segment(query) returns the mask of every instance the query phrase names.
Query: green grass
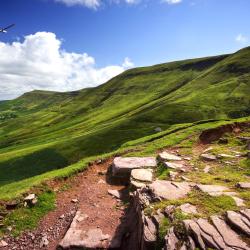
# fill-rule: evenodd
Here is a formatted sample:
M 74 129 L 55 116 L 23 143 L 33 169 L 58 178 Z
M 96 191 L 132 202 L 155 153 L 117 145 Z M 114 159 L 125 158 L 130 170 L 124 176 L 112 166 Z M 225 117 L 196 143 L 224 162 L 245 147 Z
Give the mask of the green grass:
M 13 230 L 12 229 L 12 233 L 14 236 L 18 236 L 22 231 L 26 230 L 30 230 L 35 228 L 42 217 L 50 211 L 52 211 L 55 207 L 55 195 L 56 194 L 51 191 L 45 191 L 38 196 L 38 202 L 35 206 L 30 208 L 26 207 L 22 207 L 22 205 L 20 205 L 20 207 L 16 209 L 5 217 L 4 222 L 5 227 L 11 226 Z
M 66 93 L 60 93 L 45 91 L 33 91 L 11 101 L 0 102 L 0 166 L 0 192 L 0 199 L 13 197 L 29 187 L 38 183 L 45 179 L 63 176 L 84 169 L 90 159 L 113 153 L 127 152 L 131 148 L 130 155 L 153 155 L 158 149 L 170 146 L 181 142 L 192 135 L 198 133 L 204 129 L 226 123 L 233 118 L 240 118 L 249 115 L 250 97 L 250 78 L 249 74 L 250 62 L 250 47 L 229 55 L 188 60 L 157 65 L 150 67 L 136 68 L 127 71 L 100 86 L 79 91 Z M 163 131 L 159 133 L 154 132 L 156 127 L 161 127 Z M 182 147 L 188 149 L 188 144 Z M 14 186 L 20 186 L 20 191 Z

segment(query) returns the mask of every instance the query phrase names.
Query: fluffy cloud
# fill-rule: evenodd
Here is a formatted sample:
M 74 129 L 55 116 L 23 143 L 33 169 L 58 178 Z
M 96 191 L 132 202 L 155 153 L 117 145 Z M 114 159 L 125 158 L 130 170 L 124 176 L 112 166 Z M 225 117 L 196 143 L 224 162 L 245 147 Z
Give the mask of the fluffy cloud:
M 72 6 L 77 5 L 84 6 L 89 8 L 96 9 L 106 2 L 108 0 L 54 0 L 55 2 L 59 2 L 64 4 L 68 6 Z M 136 4 L 140 2 L 142 0 L 109 0 L 110 3 L 119 3 L 124 2 L 128 4 Z
M 70 53 L 61 49 L 61 42 L 54 33 L 46 32 L 38 32 L 34 34 L 26 36 L 23 42 L 14 42 L 11 44 L 0 42 L 0 99 L 6 99 L 13 98 L 21 94 L 35 89 L 39 89 L 61 91 L 70 91 L 88 87 L 93 87 L 105 82 L 115 76 L 121 73 L 125 70 L 133 66 L 133 64 L 129 58 L 126 57 L 122 65 L 113 65 L 101 68 L 97 68 L 95 65 L 95 59 L 86 53 L 81 54 L 75 53 Z
M 169 4 L 177 4 L 182 2 L 182 0 L 163 0 L 163 2 L 165 2 Z
M 240 34 L 236 36 L 235 40 L 240 43 L 245 44 L 248 42 L 247 36 L 246 38 L 244 35 Z

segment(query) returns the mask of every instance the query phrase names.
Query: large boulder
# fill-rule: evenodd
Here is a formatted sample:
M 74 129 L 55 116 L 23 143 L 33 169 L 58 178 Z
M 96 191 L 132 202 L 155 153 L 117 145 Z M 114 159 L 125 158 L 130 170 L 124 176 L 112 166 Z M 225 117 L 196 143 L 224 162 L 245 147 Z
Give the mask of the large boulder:
M 113 176 L 116 176 L 120 177 L 125 176 L 130 176 L 131 171 L 134 169 L 139 169 L 156 167 L 157 166 L 157 162 L 155 157 L 116 157 L 113 162 L 112 167 L 112 172 Z
M 164 151 L 160 153 L 158 157 L 160 161 L 181 161 L 182 159 L 182 158 L 166 151 Z

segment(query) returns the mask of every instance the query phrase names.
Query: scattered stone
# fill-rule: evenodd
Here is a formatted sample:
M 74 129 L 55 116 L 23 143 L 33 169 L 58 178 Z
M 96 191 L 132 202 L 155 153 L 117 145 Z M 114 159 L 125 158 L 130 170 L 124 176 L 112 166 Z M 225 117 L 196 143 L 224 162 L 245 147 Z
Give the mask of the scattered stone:
M 156 132 L 162 132 L 162 129 L 159 127 L 158 127 L 153 130 Z
M 202 152 L 205 153 L 209 152 L 213 150 L 213 147 L 209 147 Z
M 0 248 L 5 247 L 9 246 L 8 245 L 8 243 L 6 241 L 2 240 L 0 242 Z
M 218 196 L 224 194 L 224 192 L 228 191 L 228 188 L 224 186 L 214 185 L 207 185 L 197 184 L 196 187 L 203 192 L 208 194 L 212 196 Z M 233 194 L 235 194 L 234 192 Z
M 185 197 L 191 190 L 190 185 L 188 182 L 175 182 L 159 180 L 157 180 L 150 184 L 149 187 L 152 193 L 156 198 L 160 199 L 173 200 Z
M 173 154 L 166 152 L 168 151 L 163 151 L 165 152 L 160 153 L 158 157 L 159 157 L 160 160 L 165 162 L 166 161 L 181 161 L 182 159 L 182 158 Z
M 153 157 L 123 157 L 125 158 L 120 157 L 116 157 L 113 162 L 112 168 L 112 172 L 114 176 L 121 176 L 130 174 L 133 169 L 139 169 L 152 167 L 156 167 L 157 165 L 156 159 Z
M 63 214 L 58 218 L 60 219 L 64 219 L 65 215 Z
M 212 216 L 210 217 L 213 224 L 216 228 L 222 237 L 224 241 L 227 246 L 232 248 L 233 249 L 238 249 L 249 250 L 249 249 L 245 242 L 241 240 L 239 236 L 220 218 L 217 216 Z
M 236 184 L 236 186 L 242 189 L 250 189 L 250 182 L 240 182 Z
M 98 184 L 105 184 L 106 182 L 104 180 L 100 179 L 98 182 Z
M 195 206 L 188 203 L 184 204 L 183 204 L 179 207 L 182 212 L 186 214 L 198 214 L 197 210 Z
M 72 199 L 71 202 L 74 203 L 78 203 L 80 201 L 77 199 Z
M 47 238 L 47 235 L 44 235 L 41 240 L 40 244 L 40 248 L 42 248 L 48 246 L 49 242 Z
M 178 175 L 178 173 L 173 171 L 169 171 L 169 176 L 171 180 L 174 180 Z
M 238 207 L 244 207 L 245 206 L 244 201 L 244 200 L 240 198 L 235 196 L 231 196 L 235 202 Z
M 131 172 L 131 178 L 138 181 L 145 182 L 152 182 L 153 180 L 153 170 L 151 169 L 133 169 Z
M 176 246 L 179 241 L 174 232 L 174 228 L 172 226 L 168 231 L 167 235 L 165 237 L 165 249 L 168 250 L 173 250 L 177 249 Z
M 204 173 L 209 173 L 209 172 L 211 168 L 212 167 L 207 165 L 204 169 L 204 171 L 203 169 Z
M 12 226 L 8 226 L 7 229 L 8 232 L 11 232 L 13 230 Z
M 184 160 L 191 161 L 193 159 L 190 157 L 184 157 Z
M 181 179 L 187 182 L 188 182 L 192 181 L 188 178 L 184 176 L 181 176 Z
M 218 154 L 217 157 L 218 159 L 231 158 L 237 158 L 235 156 L 226 154 Z
M 108 194 L 109 194 L 118 199 L 121 199 L 121 193 L 117 190 L 108 190 Z
M 202 154 L 201 153 L 200 158 L 206 161 L 213 161 L 217 160 L 216 156 L 211 154 Z
M 164 165 L 168 168 L 175 169 L 175 170 L 179 170 L 183 169 L 184 165 L 179 163 L 165 162 L 164 161 Z
M 24 206 L 28 206 L 26 205 L 30 206 L 34 206 L 38 201 L 37 198 L 35 194 L 30 194 L 24 198 Z

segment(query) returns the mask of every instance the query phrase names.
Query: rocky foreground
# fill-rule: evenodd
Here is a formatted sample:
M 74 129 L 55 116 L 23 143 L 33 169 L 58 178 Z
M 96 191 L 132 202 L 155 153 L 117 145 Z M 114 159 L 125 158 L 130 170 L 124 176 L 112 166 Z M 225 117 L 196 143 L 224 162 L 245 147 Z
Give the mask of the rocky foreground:
M 126 211 L 121 224 L 117 231 L 112 235 L 104 234 L 102 228 L 92 228 L 87 230 L 81 226 L 82 222 L 89 216 L 82 210 L 78 211 L 68 231 L 58 247 L 60 249 L 98 249 L 102 248 L 119 249 L 159 249 L 163 248 L 172 250 L 179 249 L 183 250 L 188 249 L 226 249 L 245 250 L 250 249 L 250 211 L 245 201 L 237 190 L 249 190 L 250 186 L 250 182 L 240 182 L 232 188 L 227 185 L 203 184 L 194 182 L 189 179 L 187 174 L 197 170 L 190 161 L 191 157 L 184 157 L 176 151 L 162 151 L 156 158 L 152 157 L 118 157 L 113 160 L 111 171 L 112 179 L 121 181 L 129 185 L 130 195 L 130 205 Z M 233 201 L 235 209 L 226 211 L 221 214 L 207 215 L 202 214 L 199 207 L 187 202 L 192 193 L 198 193 L 208 197 L 230 197 Z M 208 147 L 199 154 L 200 161 L 211 163 L 223 159 L 232 160 L 238 158 L 249 157 L 249 154 L 241 154 L 235 151 L 233 155 L 225 154 L 211 154 L 211 148 Z M 169 170 L 169 180 L 160 180 L 155 176 L 156 168 L 162 165 Z M 107 192 L 116 199 L 123 200 L 123 192 L 118 190 L 111 190 Z M 205 174 L 211 171 L 211 166 L 207 165 L 203 171 Z M 165 222 L 166 225 L 163 237 L 162 236 L 162 226 Z M 249 140 L 245 139 L 247 143 L 247 147 L 249 147 Z M 181 216 L 181 219 L 176 219 Z

